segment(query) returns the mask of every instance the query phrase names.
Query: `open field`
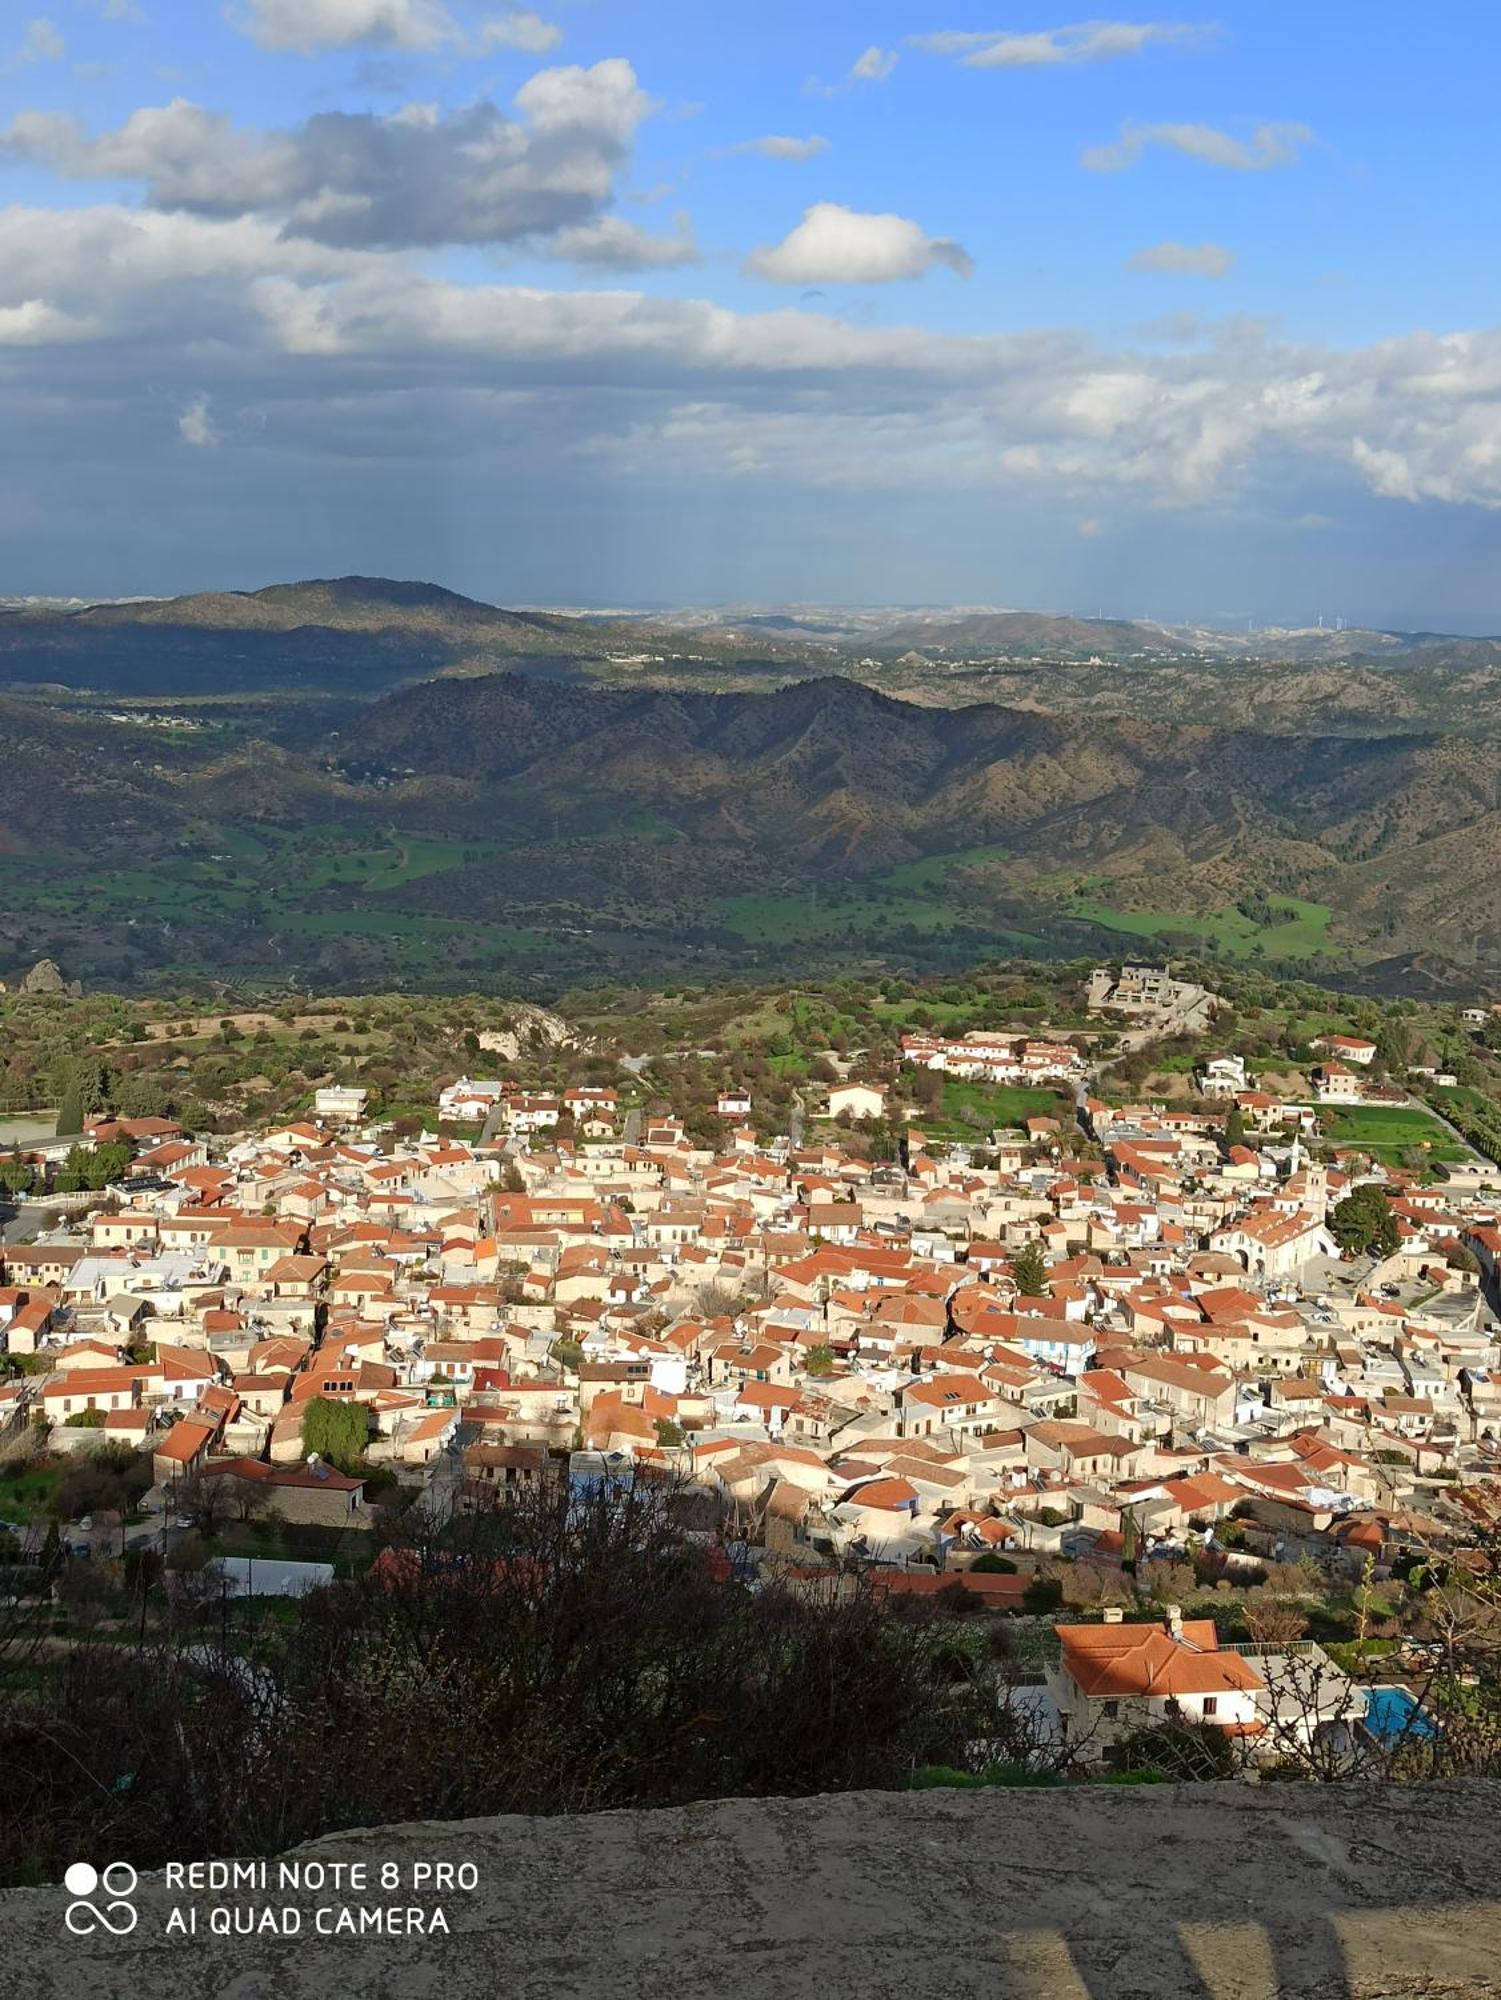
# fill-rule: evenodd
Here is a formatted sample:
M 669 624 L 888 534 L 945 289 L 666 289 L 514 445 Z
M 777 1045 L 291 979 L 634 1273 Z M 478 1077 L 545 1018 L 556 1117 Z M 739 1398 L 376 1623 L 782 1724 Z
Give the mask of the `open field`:
M 1468 1158 L 1466 1150 L 1425 1110 L 1415 1107 L 1391 1106 L 1324 1106 L 1320 1116 L 1327 1137 L 1335 1145 L 1361 1147 L 1386 1164 L 1400 1164 L 1404 1152 L 1421 1146 L 1429 1160 L 1451 1164 Z
M 904 931 L 921 935 L 955 932 L 983 933 L 1000 943 L 1024 949 L 1037 941 L 1027 933 L 987 920 L 987 889 L 997 893 L 1006 885 L 977 878 L 979 893 L 974 893 L 967 874 L 1008 859 L 1008 849 L 995 844 L 920 858 L 864 878 L 858 887 L 843 891 L 811 887 L 805 892 L 761 893 L 719 898 L 711 907 L 720 921 L 751 943 L 781 943 L 868 937 L 876 945 L 889 933 Z M 952 879 L 960 873 L 967 877 L 962 895 Z
M 1000 890 L 1005 884 L 975 879 L 982 885 L 980 895 L 972 894 L 967 871 L 983 870 L 1009 858 L 1007 847 L 992 844 L 919 858 L 865 878 L 856 889 L 833 891 L 811 887 L 807 892 L 752 894 L 721 898 L 712 906 L 720 921 L 752 943 L 798 942 L 868 935 L 875 944 L 888 932 L 939 933 L 950 931 L 987 931 L 998 942 L 1025 948 L 1034 941 L 1027 933 L 1003 927 L 991 930 L 986 921 L 986 889 Z M 965 874 L 965 893 L 959 894 L 952 878 Z
M 970 1137 L 996 1129 L 1021 1125 L 1026 1118 L 1037 1116 L 1072 1116 L 1066 1100 L 1050 1089 L 990 1084 L 945 1077 L 939 1118 L 920 1118 L 924 1131 Z
M 1281 921 L 1260 927 L 1234 906 L 1198 913 L 1116 909 L 1096 893 L 1086 892 L 1073 896 L 1064 907 L 1068 914 L 1126 935 L 1148 938 L 1176 935 L 1202 940 L 1205 947 L 1227 958 L 1248 958 L 1258 955 L 1274 961 L 1310 959 L 1329 948 L 1330 907 L 1287 897 L 1272 898 L 1272 906 Z

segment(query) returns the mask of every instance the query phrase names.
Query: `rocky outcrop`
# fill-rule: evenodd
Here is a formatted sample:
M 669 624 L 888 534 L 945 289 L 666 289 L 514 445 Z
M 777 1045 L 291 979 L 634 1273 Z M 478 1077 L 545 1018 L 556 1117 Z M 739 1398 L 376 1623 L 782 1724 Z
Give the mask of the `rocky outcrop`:
M 43 958 L 35 963 L 20 982 L 19 993 L 30 996 L 61 994 L 70 990 L 56 962 L 49 958 Z
M 291 1864 L 364 1864 L 370 1887 L 281 1887 L 225 1889 L 173 1887 L 160 1874 L 141 1881 L 128 1936 L 68 1934 L 64 1888 L 19 1889 L 0 1897 L 6 1960 L 31 2000 L 317 2000 L 347 1992 L 368 2000 L 658 2000 L 1181 2000 L 1439 2000 L 1501 1992 L 1501 1857 L 1495 1785 L 1460 1782 L 1428 1787 L 1272 1785 L 848 1795 L 792 1801 L 727 1801 L 668 1811 L 397 1826 L 330 1837 L 286 1857 Z M 324 1934 L 342 1909 L 416 1909 L 422 1926 L 409 1934 Z M 215 1937 L 212 1909 L 292 1913 L 258 1935 Z M 413 1871 L 445 1864 L 477 1871 L 474 1889 L 413 1886 Z M 172 1911 L 197 1912 L 197 1933 L 168 1929 Z M 380 1888 L 381 1869 L 395 1870 L 399 1887 Z
M 587 1046 L 568 1022 L 558 1014 L 531 1003 L 518 1001 L 509 1003 L 509 1024 L 501 1029 L 481 1031 L 476 1038 L 481 1049 L 499 1056 L 506 1061 L 516 1061 L 524 1050 L 564 1048 L 571 1049 Z

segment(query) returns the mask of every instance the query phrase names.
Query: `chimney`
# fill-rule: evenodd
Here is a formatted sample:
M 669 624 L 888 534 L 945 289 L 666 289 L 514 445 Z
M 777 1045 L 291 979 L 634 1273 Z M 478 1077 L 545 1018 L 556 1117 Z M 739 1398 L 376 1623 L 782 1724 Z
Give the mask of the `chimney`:
M 1181 1605 L 1171 1604 L 1165 1608 L 1166 1628 L 1170 1636 L 1177 1641 L 1183 1637 L 1183 1619 Z
M 1104 1607 L 1102 1614 L 1102 1622 L 1107 1625 L 1118 1625 L 1122 1623 L 1124 1616 L 1123 1609 L 1118 1606 Z

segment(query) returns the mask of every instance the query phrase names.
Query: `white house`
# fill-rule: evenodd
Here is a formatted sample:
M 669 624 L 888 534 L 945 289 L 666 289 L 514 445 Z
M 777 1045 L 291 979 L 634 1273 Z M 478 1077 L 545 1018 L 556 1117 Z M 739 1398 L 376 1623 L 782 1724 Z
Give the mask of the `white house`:
M 829 1093 L 829 1113 L 836 1118 L 847 1113 L 854 1119 L 877 1118 L 884 1116 L 886 1105 L 886 1092 L 884 1087 L 859 1082 L 845 1082 L 833 1086 Z
M 465 1076 L 441 1090 L 438 1100 L 438 1111 L 441 1118 L 456 1121 L 483 1119 L 505 1095 L 505 1085 L 498 1080 L 472 1079 Z
M 1085 1748 L 1084 1755 L 1101 1755 L 1117 1739 L 1143 1728 L 1176 1721 L 1217 1727 L 1236 1737 L 1256 1736 L 1266 1727 L 1257 1707 L 1266 1690 L 1257 1668 L 1236 1653 L 1221 1651 L 1213 1620 L 1184 1620 L 1177 1606 L 1169 1606 L 1162 1622 L 1124 1623 L 1120 1609 L 1107 1609 L 1100 1625 L 1060 1625 L 1053 1628 L 1062 1645 L 1061 1661 L 1046 1674 L 1066 1739 Z
M 318 1088 L 314 1096 L 314 1112 L 317 1117 L 335 1123 L 357 1123 L 363 1119 L 370 1095 L 366 1089 L 343 1085 Z

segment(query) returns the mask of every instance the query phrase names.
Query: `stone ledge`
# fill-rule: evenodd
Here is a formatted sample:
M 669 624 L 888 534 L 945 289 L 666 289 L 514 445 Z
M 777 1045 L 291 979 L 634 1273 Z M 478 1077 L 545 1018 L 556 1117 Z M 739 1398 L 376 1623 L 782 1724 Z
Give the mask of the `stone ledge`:
M 7 1987 L 34 2000 L 461 2000 L 740 2000 L 1011 2000 L 1434 2000 L 1501 1992 L 1501 1786 L 1463 1781 L 1425 1787 L 1270 1785 L 846 1795 L 799 1800 L 724 1801 L 668 1811 L 414 1824 L 328 1836 L 288 1858 L 380 1862 L 473 1861 L 480 1871 L 477 1891 L 440 1895 L 450 1935 L 358 1939 L 170 1937 L 163 1928 L 172 1905 L 269 1904 L 312 1910 L 335 1894 L 171 1892 L 159 1875 L 143 1878 L 136 1897 L 141 1919 L 129 1938 L 68 1936 L 61 1887 L 0 1894 Z

